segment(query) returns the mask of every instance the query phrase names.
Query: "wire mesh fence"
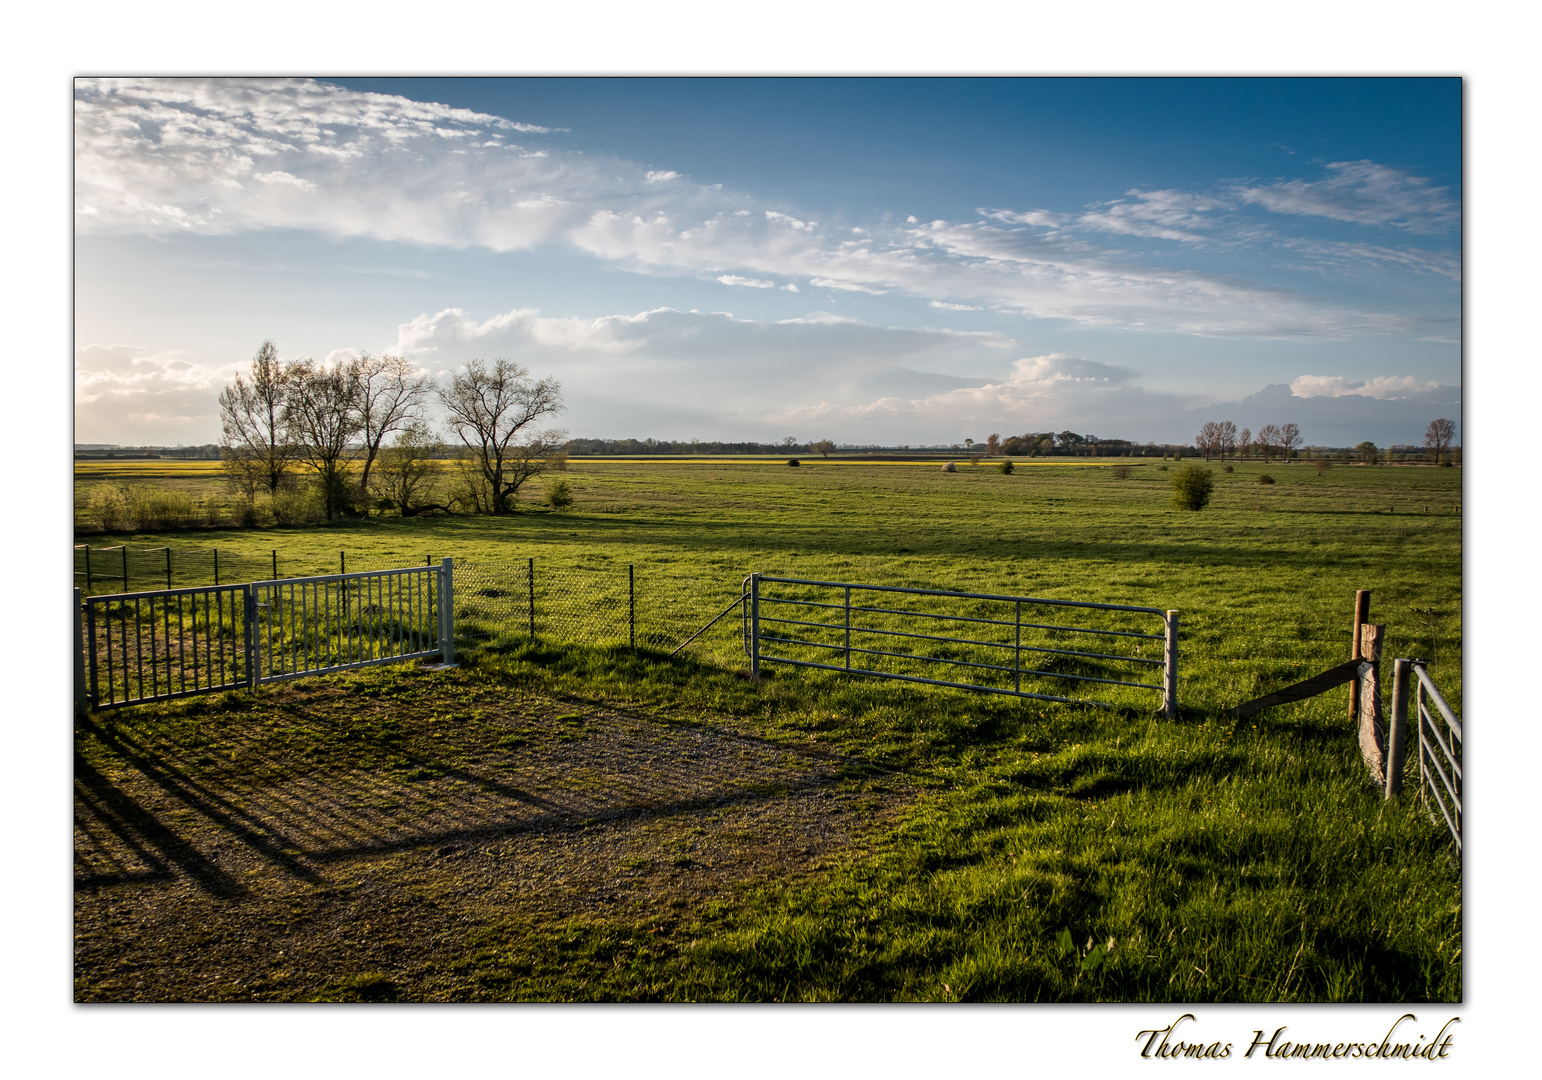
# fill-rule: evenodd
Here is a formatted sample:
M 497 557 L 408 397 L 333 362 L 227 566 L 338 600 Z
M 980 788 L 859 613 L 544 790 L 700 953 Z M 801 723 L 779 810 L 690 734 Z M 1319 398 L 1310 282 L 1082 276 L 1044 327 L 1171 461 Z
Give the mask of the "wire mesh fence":
M 420 563 L 417 556 L 390 555 L 364 555 L 342 551 L 334 553 L 303 553 L 277 548 L 261 553 L 197 546 L 130 547 L 126 545 L 100 546 L 74 545 L 74 584 L 87 596 L 162 589 L 217 585 L 368 570 L 392 569 Z M 426 552 L 420 557 L 423 565 L 436 564 L 437 557 Z

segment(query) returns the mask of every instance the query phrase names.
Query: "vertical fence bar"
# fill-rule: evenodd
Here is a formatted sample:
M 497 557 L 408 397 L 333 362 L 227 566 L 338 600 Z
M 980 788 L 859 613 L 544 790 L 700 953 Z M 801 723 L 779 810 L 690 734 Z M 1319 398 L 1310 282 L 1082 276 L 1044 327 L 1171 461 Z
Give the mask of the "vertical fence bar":
M 759 583 L 760 577 L 759 573 L 750 574 L 750 638 L 751 648 L 750 655 L 752 680 L 759 678 L 759 628 L 758 623 Z
M 220 583 L 219 559 L 218 550 L 216 547 L 213 551 L 213 565 L 214 583 L 217 587 Z
M 531 556 L 528 561 L 527 576 L 529 612 L 529 635 L 532 640 L 535 638 L 536 630 L 534 575 L 534 560 Z
M 257 607 L 257 584 L 250 584 L 242 591 L 243 603 L 244 655 L 247 672 L 247 685 L 254 688 L 257 684 L 257 647 L 255 618 Z
M 1168 610 L 1165 615 L 1163 700 L 1162 709 L 1169 718 L 1176 718 L 1178 709 L 1178 646 L 1179 612 L 1175 610 Z
M 1021 677 L 1021 636 L 1022 624 L 1021 620 L 1022 610 L 1021 601 L 1017 600 L 1015 604 L 1014 662 L 1014 693 L 1021 693 L 1020 683 Z
M 629 646 L 635 649 L 635 569 L 634 564 L 628 564 L 629 588 Z
M 1408 709 L 1408 692 L 1412 664 L 1408 659 L 1394 659 L 1393 687 L 1390 723 L 1389 721 L 1385 798 L 1392 799 L 1400 793 L 1403 773 Z
M 445 557 L 442 561 L 439 577 L 440 606 L 439 613 L 443 663 L 448 664 L 455 664 L 454 633 L 453 587 L 453 558 Z
M 172 588 L 172 560 L 171 549 L 168 544 L 165 548 L 166 576 L 166 587 L 168 590 Z
M 844 609 L 845 624 L 844 639 L 845 667 L 848 674 L 851 669 L 851 588 L 848 584 L 845 588 Z
M 80 588 L 74 588 L 72 600 L 72 627 L 74 642 L 74 705 L 77 714 L 85 712 L 88 703 L 87 698 L 85 658 L 85 641 L 82 614 L 82 596 Z

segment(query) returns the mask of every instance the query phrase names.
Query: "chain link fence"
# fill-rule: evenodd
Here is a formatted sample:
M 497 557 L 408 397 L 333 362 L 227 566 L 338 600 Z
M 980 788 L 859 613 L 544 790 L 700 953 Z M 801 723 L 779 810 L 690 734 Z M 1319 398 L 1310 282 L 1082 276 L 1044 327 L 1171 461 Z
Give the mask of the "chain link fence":
M 678 647 L 739 597 L 743 574 L 727 567 L 718 572 L 679 568 L 667 563 L 560 566 L 528 558 L 508 561 L 456 560 L 454 570 L 456 649 L 471 650 L 529 641 L 596 646 L 631 645 L 669 652 Z M 86 596 L 175 588 L 221 585 L 303 576 L 400 568 L 411 564 L 438 565 L 438 552 L 420 556 L 298 553 L 280 548 L 258 553 L 194 546 L 131 547 L 82 545 L 74 546 L 74 584 Z M 688 647 L 689 656 L 729 664 L 743 664 L 742 621 L 737 613 L 726 616 Z

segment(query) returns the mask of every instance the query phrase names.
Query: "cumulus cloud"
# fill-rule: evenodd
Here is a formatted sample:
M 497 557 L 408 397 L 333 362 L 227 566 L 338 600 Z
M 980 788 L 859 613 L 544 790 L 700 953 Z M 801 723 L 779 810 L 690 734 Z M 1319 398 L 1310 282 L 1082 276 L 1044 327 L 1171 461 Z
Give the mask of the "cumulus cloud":
M 1364 225 L 1387 225 L 1415 232 L 1430 233 L 1444 230 L 1459 221 L 1460 210 L 1445 188 L 1433 185 L 1430 180 L 1367 160 L 1328 163 L 1329 176 L 1319 181 L 1291 180 L 1235 188 L 1237 198 L 1278 213 L 1321 217 Z
M 1292 396 L 1299 398 L 1358 396 L 1383 400 L 1398 400 L 1437 390 L 1440 385 L 1435 381 L 1422 382 L 1411 376 L 1380 376 L 1367 380 L 1353 380 L 1340 376 L 1302 375 L 1290 384 Z
M 825 231 L 818 222 L 786 210 L 748 211 L 745 195 L 633 163 L 539 144 L 545 128 L 470 111 L 299 80 L 129 80 L 79 80 L 76 95 L 76 227 L 83 232 L 226 234 L 257 229 L 306 229 L 337 236 L 512 251 L 557 244 L 636 271 L 799 283 L 841 292 L 935 298 L 1085 325 L 1217 336 L 1340 338 L 1411 331 L 1416 318 L 1361 311 L 1296 292 L 1216 274 L 1173 270 L 1091 242 L 1099 234 L 1194 243 L 1212 228 L 1219 197 L 1137 189 L 1074 214 L 991 209 L 972 221 L 918 221 Z M 1440 216 L 1444 196 L 1420 179 L 1360 161 L 1338 164 L 1328 182 L 1289 181 L 1246 189 L 1246 199 L 1287 213 L 1339 212 L 1401 223 Z
M 88 440 L 129 444 L 199 444 L 219 440 L 218 394 L 239 369 L 239 365 L 199 362 L 177 351 L 157 352 L 141 346 L 88 344 L 75 352 L 75 413 L 77 433 L 89 433 Z

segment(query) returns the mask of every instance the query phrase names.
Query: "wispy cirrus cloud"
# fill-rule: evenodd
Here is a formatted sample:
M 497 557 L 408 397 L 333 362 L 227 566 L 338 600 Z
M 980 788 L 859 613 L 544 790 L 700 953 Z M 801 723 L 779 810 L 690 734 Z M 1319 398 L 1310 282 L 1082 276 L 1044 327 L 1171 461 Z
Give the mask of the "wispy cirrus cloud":
M 557 244 L 639 273 L 687 275 L 745 288 L 822 289 L 836 293 L 897 294 L 964 309 L 982 307 L 1084 325 L 1196 335 L 1331 339 L 1416 331 L 1424 326 L 1416 317 L 1355 309 L 1318 297 L 1229 275 L 1170 268 L 1139 253 L 1106 247 L 1107 236 L 1191 245 L 1220 236 L 1221 196 L 1139 188 L 1074 212 L 992 210 L 975 220 L 831 227 L 791 208 L 767 208 L 746 195 L 619 159 L 568 151 L 541 141 L 552 129 L 469 111 L 298 80 L 80 80 L 76 95 L 77 228 L 83 231 L 217 234 L 280 228 L 452 247 L 482 246 L 501 253 Z M 1250 188 L 1233 198 L 1286 213 L 1342 212 L 1403 223 L 1422 190 L 1425 220 L 1445 205 L 1416 178 L 1363 162 L 1340 164 L 1329 182 L 1290 181 Z
M 1391 226 L 1417 233 L 1442 232 L 1459 222 L 1460 210 L 1445 188 L 1433 185 L 1428 179 L 1367 160 L 1328 163 L 1328 177 L 1314 181 L 1297 179 L 1234 187 L 1235 196 L 1243 202 L 1259 205 L 1275 213 L 1319 217 L 1362 225 Z

